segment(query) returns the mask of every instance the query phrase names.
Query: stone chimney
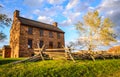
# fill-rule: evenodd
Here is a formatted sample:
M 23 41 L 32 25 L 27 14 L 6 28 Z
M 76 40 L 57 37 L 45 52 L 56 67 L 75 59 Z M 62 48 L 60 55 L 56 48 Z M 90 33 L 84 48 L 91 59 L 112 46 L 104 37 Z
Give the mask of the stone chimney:
M 16 10 L 14 12 L 14 17 L 19 17 L 19 12 L 20 11 Z
M 54 22 L 53 25 L 55 27 L 59 26 L 58 25 L 57 22 Z

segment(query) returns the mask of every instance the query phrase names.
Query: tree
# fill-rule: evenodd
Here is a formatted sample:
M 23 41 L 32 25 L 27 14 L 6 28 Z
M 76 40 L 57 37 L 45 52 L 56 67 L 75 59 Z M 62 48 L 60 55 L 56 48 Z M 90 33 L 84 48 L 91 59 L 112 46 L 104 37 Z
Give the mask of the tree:
M 113 47 L 112 47 L 107 51 L 110 52 L 118 54 L 120 53 L 120 46 L 115 46 Z
M 0 27 L 3 28 L 6 26 L 9 26 L 11 23 L 11 18 L 10 18 L 5 14 L 0 13 Z M 4 40 L 6 37 L 6 36 L 1 30 L 0 32 L 0 41 Z M 0 7 L 1 8 L 2 8 L 1 4 Z
M 83 18 L 83 22 L 80 22 L 80 21 L 76 24 L 76 28 L 78 31 L 82 36 L 83 37 L 85 38 L 83 39 L 82 40 L 82 41 L 85 45 L 87 48 L 89 52 L 93 51 L 96 47 L 101 45 L 104 46 L 102 45 L 106 46 L 111 44 L 111 42 L 116 42 L 114 31 L 113 29 L 114 25 L 110 20 L 109 18 L 104 18 L 104 19 L 100 16 L 98 11 L 94 11 L 92 12 L 88 12 Z M 81 41 L 80 39 L 79 41 Z

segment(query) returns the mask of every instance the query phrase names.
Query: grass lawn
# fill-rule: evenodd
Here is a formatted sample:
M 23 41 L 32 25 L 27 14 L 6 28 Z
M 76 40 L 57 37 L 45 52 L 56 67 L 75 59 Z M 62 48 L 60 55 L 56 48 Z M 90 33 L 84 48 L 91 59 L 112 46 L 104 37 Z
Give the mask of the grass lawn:
M 77 60 L 76 63 L 72 62 L 73 61 L 59 60 L 51 60 L 35 62 L 30 62 L 22 63 L 14 65 L 4 64 L 6 65 L 1 65 L 0 68 L 0 77 L 120 77 L 120 70 L 119 72 L 120 68 L 120 59 L 112 59 L 110 60 L 96 60 L 95 62 L 86 60 L 85 61 Z
M 2 56 L 0 56 L 0 65 L 6 64 L 16 61 L 26 59 L 24 58 L 2 58 Z
M 0 59 L 2 59 L 2 56 L 0 56 Z

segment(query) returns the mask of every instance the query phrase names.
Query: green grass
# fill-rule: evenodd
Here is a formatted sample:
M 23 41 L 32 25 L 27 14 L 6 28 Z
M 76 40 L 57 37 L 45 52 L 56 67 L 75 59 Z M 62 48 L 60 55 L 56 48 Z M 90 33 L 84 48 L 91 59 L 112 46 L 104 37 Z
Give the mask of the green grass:
M 58 60 L 51 60 L 36 62 L 32 62 L 22 63 L 14 65 L 8 65 L 10 64 L 5 65 L 1 65 L 0 68 L 0 77 L 114 77 L 113 74 L 118 72 L 120 69 L 120 59 L 113 59 L 111 60 L 96 60 L 95 62 L 91 61 L 83 61 L 79 60 L 75 63 L 71 61 L 60 60 L 56 61 Z
M 2 58 L 0 55 L 0 65 L 7 64 L 12 62 L 22 60 L 26 58 Z
M 2 59 L 2 56 L 0 56 L 0 59 Z

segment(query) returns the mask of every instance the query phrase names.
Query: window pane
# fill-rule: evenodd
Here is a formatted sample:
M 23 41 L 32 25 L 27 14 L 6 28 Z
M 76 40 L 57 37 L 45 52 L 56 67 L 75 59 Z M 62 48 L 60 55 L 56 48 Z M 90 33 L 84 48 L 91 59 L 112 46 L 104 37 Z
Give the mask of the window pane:
M 28 48 L 32 48 L 32 40 L 30 39 L 28 39 Z
M 51 32 L 49 32 L 49 37 L 52 38 L 53 38 L 53 33 Z
M 40 36 L 43 36 L 44 35 L 44 31 L 42 30 L 40 30 Z
M 58 48 L 61 48 L 61 44 L 62 43 L 58 42 Z
M 33 32 L 33 28 L 32 27 L 28 27 L 28 34 L 32 34 Z
M 57 33 L 57 37 L 59 40 L 60 36 L 60 33 Z
M 44 43 L 44 41 L 40 40 L 39 46 L 40 46 L 41 49 Z

